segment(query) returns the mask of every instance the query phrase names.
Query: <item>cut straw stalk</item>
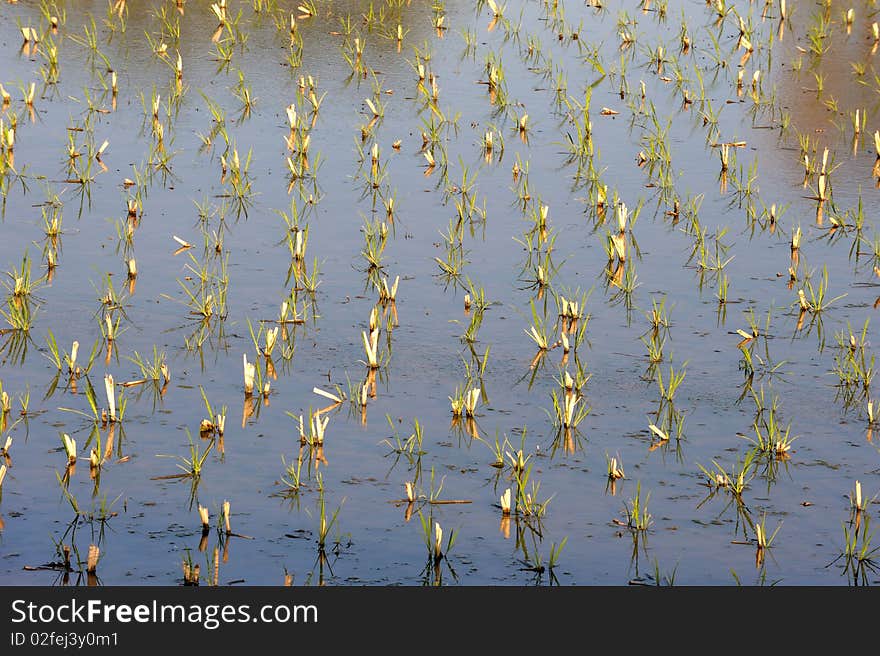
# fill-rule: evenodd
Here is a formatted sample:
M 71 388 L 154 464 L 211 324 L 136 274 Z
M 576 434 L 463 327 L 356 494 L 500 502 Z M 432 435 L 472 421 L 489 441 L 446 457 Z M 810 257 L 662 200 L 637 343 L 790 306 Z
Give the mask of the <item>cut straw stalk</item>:
M 759 550 L 765 548 L 767 545 L 767 541 L 766 536 L 762 527 L 758 524 L 756 524 L 755 528 L 757 547 Z
M 220 436 L 224 435 L 226 417 L 225 413 L 218 413 L 212 417 L 202 419 L 200 423 L 200 433 L 208 433 L 215 432 Z
M 368 339 L 366 331 L 362 331 L 363 342 L 369 366 L 374 369 L 378 368 L 378 345 L 379 329 L 377 327 L 371 329 L 370 334 Z
M 313 387 L 313 393 L 317 394 L 326 398 L 338 404 L 343 402 L 343 399 L 331 393 L 321 389 L 317 387 Z
M 624 472 L 623 468 L 618 461 L 616 457 L 612 457 L 609 462 L 608 475 L 611 480 L 616 480 L 624 477 Z
M 100 554 L 100 550 L 98 546 L 94 544 L 90 544 L 88 552 L 87 565 L 87 569 L 88 573 L 95 574 Z
M 225 529 L 227 534 L 231 533 L 230 512 L 230 503 L 228 500 L 224 500 L 223 505 L 223 513 Z
M 624 233 L 618 233 L 620 234 L 610 236 L 611 241 L 614 254 L 616 255 L 620 262 L 624 262 L 626 259 L 626 238 Z
M 856 480 L 854 488 L 854 492 L 852 497 L 852 501 L 854 506 L 857 511 L 861 511 L 865 509 L 863 505 L 861 486 L 860 482 Z
M 62 443 L 68 459 L 68 464 L 74 464 L 77 459 L 76 441 L 67 434 L 65 432 L 62 436 Z
M 511 511 L 511 489 L 507 488 L 500 498 L 500 502 L 502 510 L 503 515 L 508 516 Z
M 185 585 L 197 585 L 200 577 L 200 566 L 198 563 L 192 567 L 185 561 L 183 561 L 182 565 Z
M 315 438 L 318 444 L 323 444 L 324 440 L 325 431 L 329 421 L 329 416 L 322 418 L 320 413 L 317 411 L 313 417 L 313 430 Z
M 629 212 L 625 203 L 621 202 L 616 206 L 615 211 L 619 233 L 623 233 L 626 231 Z
M 33 43 L 39 42 L 39 36 L 35 29 L 28 26 L 20 27 L 24 43 L 24 44 Z
M 105 389 L 108 403 L 109 413 L 109 418 L 110 422 L 116 422 L 116 406 L 114 380 L 112 374 L 107 374 L 105 377 Z
M 104 140 L 101 145 L 98 149 L 95 154 L 95 159 L 100 161 L 103 154 L 109 145 L 109 140 Z
M 210 528 L 209 521 L 209 512 L 207 508 L 199 504 L 198 509 L 198 513 L 201 521 L 203 534 L 204 533 L 208 532 Z
M 243 364 L 244 386 L 245 394 L 249 396 L 253 393 L 256 368 L 254 364 L 248 362 L 246 354 L 243 354 Z
M 435 522 L 435 527 L 434 552 L 434 556 L 435 560 L 440 560 L 442 556 L 442 543 L 443 531 L 441 527 L 438 522 Z
M 279 327 L 274 327 L 274 328 L 267 330 L 266 337 L 266 345 L 264 351 L 264 355 L 269 358 L 276 344 L 279 330 Z
M 2 489 L 3 482 L 5 478 L 7 471 L 7 467 L 5 464 L 1 465 L 0 466 L 0 489 Z
M 380 289 L 380 296 L 382 299 L 386 299 L 390 301 L 395 301 L 400 279 L 399 274 L 395 279 L 394 283 L 389 288 L 387 277 L 382 279 L 382 286 Z
M 466 417 L 474 417 L 476 408 L 480 397 L 481 388 L 475 388 L 466 393 L 464 401 L 464 406 Z

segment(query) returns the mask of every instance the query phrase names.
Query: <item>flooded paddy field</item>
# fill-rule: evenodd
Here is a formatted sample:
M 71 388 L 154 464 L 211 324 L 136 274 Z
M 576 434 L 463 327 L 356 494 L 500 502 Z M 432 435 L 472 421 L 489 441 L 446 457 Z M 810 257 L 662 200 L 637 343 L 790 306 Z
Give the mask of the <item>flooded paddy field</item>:
M 862 585 L 876 582 L 880 423 L 874 379 L 880 279 L 876 202 L 880 196 L 879 39 L 874 2 L 626 1 L 407 1 L 19 2 L 0 4 L 0 232 L 2 432 L 0 438 L 0 571 L 4 583 L 30 585 L 600 585 Z

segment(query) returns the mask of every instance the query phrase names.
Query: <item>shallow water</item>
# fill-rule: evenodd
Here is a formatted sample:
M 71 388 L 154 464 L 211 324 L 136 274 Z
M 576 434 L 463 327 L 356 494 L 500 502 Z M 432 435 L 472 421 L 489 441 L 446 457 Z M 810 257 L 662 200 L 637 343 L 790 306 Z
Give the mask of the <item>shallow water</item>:
M 218 550 L 220 584 L 280 585 L 289 571 L 295 584 L 623 584 L 673 578 L 676 584 L 770 583 L 824 585 L 875 582 L 874 571 L 843 569 L 844 527 L 852 531 L 850 497 L 857 479 L 867 500 L 880 489 L 878 457 L 862 388 L 847 405 L 836 388 L 837 333 L 859 337 L 878 296 L 873 269 L 876 97 L 867 2 L 857 5 L 853 34 L 847 37 L 840 7 L 832 7 L 823 57 L 810 56 L 808 37 L 821 7 L 795 6 L 780 40 L 778 7 L 765 21 L 752 3 L 728 2 L 753 29 L 742 94 L 736 92 L 738 14 L 716 23 L 716 11 L 701 2 L 668 2 L 665 19 L 634 2 L 597 9 L 578 3 L 507 2 L 504 18 L 491 31 L 488 6 L 449 1 L 440 33 L 428 9 L 387 3 L 384 26 L 365 23 L 366 2 L 318 2 L 318 16 L 298 20 L 303 62 L 289 66 L 288 4 L 255 13 L 252 3 L 228 2 L 240 35 L 228 67 L 215 60 L 214 19 L 206 4 L 128 3 L 125 26 L 100 3 L 69 5 L 57 35 L 58 82 L 43 85 L 49 30 L 38 3 L 4 4 L 0 13 L 0 80 L 13 97 L 1 118 L 17 116 L 14 167 L 5 177 L 0 264 L 10 273 L 28 252 L 35 278 L 47 272 L 42 205 L 57 196 L 63 222 L 52 278 L 33 292 L 37 315 L 27 336 L 9 332 L 0 379 L 12 402 L 2 438 L 14 438 L 0 505 L 0 571 L 8 584 L 83 583 L 87 547 L 100 545 L 97 579 L 102 584 L 175 584 L 189 555 L 209 584 Z M 380 351 L 390 354 L 364 411 L 350 398 L 331 411 L 319 467 L 328 517 L 340 509 L 320 557 L 316 450 L 306 445 L 299 494 L 287 492 L 280 479 L 301 448 L 296 416 L 329 405 L 311 389 L 355 391 L 366 375 L 361 334 L 379 297 L 364 268 L 364 222 L 387 220 L 381 198 L 396 198 L 381 265 L 390 283 L 400 275 L 393 330 L 381 319 Z M 446 284 L 434 257 L 446 257 L 445 241 L 465 169 L 486 220 L 464 221 L 462 282 L 484 288 L 489 305 L 472 350 L 481 360 L 489 349 L 475 422 L 452 422 L 449 398 L 478 364 L 461 336 L 467 326 L 462 285 Z M 320 268 L 314 299 L 300 290 L 310 316 L 276 346 L 270 396 L 245 399 L 241 355 L 262 364 L 247 326 L 271 328 L 293 286 L 283 213 L 295 203 L 308 230 L 306 269 Z M 535 365 L 531 301 L 550 327 L 557 323 L 556 295 L 587 295 L 585 339 L 568 357 L 566 371 L 588 375 L 580 403 L 591 410 L 567 441 L 554 425 L 551 391 L 561 394 L 562 347 L 551 348 Z M 612 207 L 597 217 L 594 185 L 567 160 L 566 135 L 574 135 L 589 84 L 594 170 L 631 210 L 643 205 L 629 232 L 630 293 L 609 282 L 605 243 L 616 225 Z M 739 501 L 726 489 L 709 489 L 701 467 L 733 469 L 751 450 L 756 412 L 737 346 L 751 308 L 759 327 L 751 387 L 794 438 L 787 459 L 767 454 L 746 471 L 747 485 Z M 115 443 L 96 484 L 88 474 L 92 418 L 84 391 L 90 381 L 103 408 L 105 372 L 120 383 L 144 377 L 130 357 L 151 357 L 154 346 L 167 357 L 171 383 L 116 388 L 128 401 L 122 422 L 98 428 L 102 446 Z M 649 429 L 661 400 L 644 345 L 652 302 L 664 300 L 671 321 L 660 371 L 687 371 L 673 402 L 684 421 L 682 435 L 662 444 Z M 196 262 L 216 267 L 228 255 L 227 314 L 209 320 L 201 349 L 192 344 L 202 328 L 182 289 Z M 506 454 L 523 447 L 539 501 L 550 500 L 543 515 L 502 518 L 499 495 L 514 484 L 511 466 L 492 467 L 496 435 Z M 286 106 L 309 118 L 299 77 L 311 76 L 324 99 L 310 131 L 310 176 L 289 186 Z M 215 408 L 229 406 L 222 454 L 215 442 L 197 482 L 167 478 L 189 453 L 188 431 L 203 450 L 210 444 L 197 430 L 206 413 L 199 386 Z M 542 203 L 555 238 L 551 257 L 557 271 L 539 296 L 523 236 Z M 689 202 L 696 198 L 710 256 L 720 232 L 728 302 L 717 300 L 718 273 L 699 269 Z M 798 134 L 808 135 L 814 163 L 827 146 L 833 197 L 816 220 L 816 170 L 806 188 Z M 219 160 L 236 149 L 249 164 L 253 195 L 237 216 Z M 50 329 L 63 352 L 77 339 L 81 367 L 97 342 L 96 362 L 74 385 L 44 355 Z M 123 297 L 122 331 L 105 361 L 101 300 L 107 274 Z M 68 180 L 68 134 L 83 154 L 109 141 L 86 192 Z M 827 266 L 830 307 L 798 324 L 798 294 L 811 270 L 814 289 Z M 457 538 L 440 567 L 431 567 L 418 512 Z M 170 172 L 145 176 L 156 140 L 151 107 L 157 93 Z M 661 185 L 661 163 L 637 163 L 656 131 L 667 133 L 671 176 Z M 60 433 L 76 438 L 80 458 L 67 486 L 83 515 L 75 515 L 59 481 L 66 472 Z M 409 437 L 417 420 L 424 432 L 419 462 L 392 453 L 384 440 Z M 493 105 L 486 86 L 488 58 L 502 62 L 509 106 Z M 103 59 L 77 40 L 94 17 L 98 47 L 119 77 L 115 108 Z M 448 118 L 427 171 L 421 134 L 440 112 Z M 437 497 L 456 504 L 400 504 L 406 480 L 430 497 L 432 468 Z M 637 486 L 653 520 L 646 532 L 626 525 Z M 205 147 L 213 122 L 207 98 L 225 111 L 229 150 L 219 134 Z M 72 545 L 84 562 L 66 576 L 56 567 L 61 545 Z M 803 232 L 796 281 L 789 288 L 790 238 L 799 225 Z M 430 83 L 418 89 L 415 48 L 440 89 L 433 113 Z M 353 74 L 343 55 L 358 37 L 368 77 Z M 386 174 L 374 191 L 365 179 L 374 142 Z M 763 520 L 773 542 L 757 566 L 754 523 Z M 746 142 L 732 149 L 726 190 L 719 181 L 721 142 Z M 120 239 L 134 197 L 142 203 L 130 247 Z M 853 222 L 860 194 L 865 213 L 858 259 L 852 251 Z M 385 115 L 362 137 L 375 84 Z M 857 109 L 868 115 L 856 153 L 848 116 Z M 619 456 L 626 476 L 609 489 L 606 457 Z M 36 49 L 21 50 L 20 23 L 44 35 Z M 235 93 L 241 75 L 256 102 L 246 116 Z M 224 499 L 231 502 L 232 535 L 215 528 Z M 180 29 L 179 41 L 161 33 L 160 6 Z M 197 504 L 209 508 L 212 528 L 202 546 Z M 146 34 L 169 45 L 169 64 L 152 53 Z M 533 570 L 566 540 L 553 572 Z M 618 31 L 629 18 L 637 42 L 623 49 Z M 37 87 L 32 116 L 19 88 L 33 81 Z M 139 272 L 132 292 L 126 279 L 126 259 L 134 256 Z M 483 156 L 485 130 L 497 131 L 491 160 Z M 90 515 L 104 500 L 114 514 L 103 523 Z M 678 30 L 685 21 L 693 46 L 682 54 Z M 779 209 L 773 230 L 761 214 L 773 204 Z M 864 347 L 870 359 L 876 326 L 869 322 Z M 184 67 L 179 91 L 173 73 L 178 50 Z M 223 256 L 213 253 L 213 233 L 222 228 Z M 650 61 L 659 44 L 666 53 L 662 71 Z M 516 196 L 526 177 L 531 198 L 523 205 Z M 859 527 L 878 515 L 871 504 L 860 514 Z M 402 47 L 382 32 L 404 28 Z M 528 113 L 528 132 L 521 139 L 516 120 Z M 178 254 L 174 234 L 195 246 Z M 752 72 L 759 69 L 759 93 L 752 97 Z M 20 416 L 20 397 L 29 393 L 28 414 Z M 866 73 L 856 77 L 851 62 L 866 62 Z M 717 132 L 700 115 L 717 115 Z M 812 70 L 826 77 L 820 94 Z

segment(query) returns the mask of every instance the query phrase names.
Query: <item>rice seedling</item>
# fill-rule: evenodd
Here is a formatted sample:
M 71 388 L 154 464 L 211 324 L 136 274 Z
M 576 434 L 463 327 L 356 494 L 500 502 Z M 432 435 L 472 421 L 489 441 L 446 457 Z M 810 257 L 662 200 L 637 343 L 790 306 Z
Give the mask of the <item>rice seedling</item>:
M 44 277 L 37 278 L 33 278 L 32 273 L 32 263 L 26 250 L 22 258 L 22 262 L 20 268 L 13 267 L 11 271 L 5 272 L 8 279 L 3 281 L 3 285 L 7 290 L 10 295 L 9 303 L 24 303 L 34 298 L 34 294 L 44 283 Z
M 790 422 L 784 429 L 777 417 L 778 407 L 778 398 L 774 397 L 772 404 L 766 411 L 762 408 L 753 424 L 754 438 L 740 435 L 751 442 L 759 455 L 773 457 L 779 460 L 784 460 L 790 457 L 791 446 L 796 437 L 790 436 L 791 428 Z
M 837 346 L 834 360 L 835 364 L 833 372 L 838 376 L 839 395 L 843 398 L 845 406 L 851 405 L 856 401 L 868 395 L 870 386 L 874 376 L 875 355 L 869 353 L 867 339 L 869 320 L 866 320 L 858 337 L 853 333 L 852 328 L 848 325 L 847 330 L 836 333 Z
M 845 522 L 843 526 L 844 532 L 844 545 L 842 551 L 829 565 L 843 559 L 843 571 L 854 585 L 869 585 L 871 575 L 875 575 L 880 569 L 875 557 L 880 547 L 871 545 L 875 532 L 870 530 L 870 516 L 865 514 L 864 521 L 854 525 Z
M 781 522 L 772 533 L 768 535 L 766 527 L 766 513 L 764 513 L 760 522 L 754 525 L 756 549 L 756 565 L 760 567 L 763 562 L 764 551 L 770 548 L 777 534 L 781 528 L 782 524 Z
M 563 538 L 559 543 L 552 542 L 546 563 L 539 550 L 535 533 L 532 533 L 532 549 L 527 548 L 525 540 L 520 540 L 519 546 L 523 553 L 523 570 L 534 572 L 535 576 L 535 583 L 539 585 L 545 573 L 549 573 L 549 585 L 558 585 L 559 583 L 554 571 L 559 563 L 559 559 L 564 548 L 567 543 L 568 537 Z
M 494 443 L 490 444 L 488 441 L 481 437 L 477 438 L 484 442 L 485 442 L 492 452 L 494 458 L 490 465 L 495 468 L 500 469 L 504 468 L 506 457 L 505 455 L 511 446 L 505 435 L 504 441 L 499 440 L 498 432 L 496 431 Z
M 104 341 L 108 344 L 108 360 L 113 342 L 128 328 L 121 326 L 122 318 L 122 314 L 117 314 L 111 311 L 107 311 L 102 314 L 102 319 L 98 324 Z
M 426 516 L 419 510 L 419 516 L 422 526 L 423 536 L 430 560 L 436 565 L 446 558 L 454 546 L 457 536 L 457 531 L 453 530 L 448 533 L 445 545 L 443 540 L 444 534 L 443 530 L 438 522 L 432 521 L 433 515 Z
M 200 384 L 199 388 L 201 395 L 207 414 L 207 418 L 203 418 L 200 423 L 200 436 L 205 437 L 217 434 L 219 438 L 223 437 L 225 430 L 225 425 L 227 410 L 227 406 L 224 405 L 216 411 L 209 401 L 204 389 Z
M 166 385 L 170 382 L 171 374 L 170 369 L 166 361 L 166 355 L 164 351 L 160 352 L 154 344 L 153 349 L 152 358 L 148 360 L 135 349 L 133 356 L 126 358 L 138 367 L 144 381 L 153 381 L 158 383 L 160 381 Z M 124 385 L 129 385 L 133 383 L 128 383 Z
M 564 429 L 576 429 L 591 411 L 590 407 L 586 405 L 583 394 L 581 390 L 591 376 L 578 371 L 575 379 L 567 371 L 563 371 L 558 381 L 559 385 L 558 389 L 551 390 L 551 396 L 553 403 L 553 414 L 549 413 L 556 427 Z
M 624 503 L 624 512 L 626 519 L 626 526 L 635 531 L 646 532 L 653 522 L 652 516 L 648 511 L 648 505 L 650 498 L 650 492 L 643 499 L 641 494 L 640 481 L 637 484 L 637 488 L 635 496 L 631 498 L 629 504 Z
M 468 278 L 467 283 L 469 291 L 464 297 L 465 312 L 469 317 L 469 322 L 467 327 L 461 337 L 462 341 L 472 345 L 477 341 L 477 335 L 482 324 L 485 312 L 491 304 L 486 299 L 484 287 L 479 287 Z
M 393 442 L 391 438 L 384 439 L 381 443 L 386 445 L 392 450 L 389 452 L 397 455 L 405 455 L 412 458 L 419 458 L 427 452 L 423 450 L 422 444 L 423 438 L 423 429 L 421 424 L 418 419 L 413 419 L 413 432 L 407 437 L 402 440 L 399 433 L 395 428 L 393 420 L 390 416 L 386 416 L 389 425 L 393 432 Z
M 555 331 L 555 326 L 551 329 L 547 324 L 547 320 L 540 317 L 533 299 L 530 304 L 532 315 L 532 322 L 529 328 L 525 332 L 531 339 L 537 347 L 540 353 L 549 349 L 552 343 L 552 335 L 551 330 Z
M 308 420 L 304 422 L 302 414 L 296 417 L 290 412 L 285 413 L 297 420 L 298 418 L 300 442 L 301 445 L 319 446 L 323 445 L 324 441 L 326 428 L 329 423 L 330 417 L 323 417 L 320 411 L 314 413 L 310 407 L 308 414 Z
M 188 438 L 189 448 L 189 457 L 183 456 L 174 456 L 159 454 L 158 457 L 173 457 L 178 460 L 177 467 L 183 473 L 170 476 L 170 478 L 189 478 L 196 482 L 201 476 L 205 462 L 208 456 L 215 445 L 215 440 L 212 438 L 203 450 L 198 443 L 194 443 L 189 430 L 185 429 Z
M 281 482 L 286 486 L 288 494 L 297 494 L 301 489 L 304 483 L 302 477 L 302 465 L 303 463 L 302 450 L 300 450 L 296 461 L 288 464 L 282 455 L 282 463 L 285 473 L 281 478 Z
M 648 331 L 650 332 L 640 338 L 645 345 L 647 349 L 648 360 L 651 365 L 656 365 L 662 363 L 665 358 L 664 350 L 666 342 L 666 336 L 662 336 L 658 333 L 653 331 Z
M 812 276 L 808 276 L 804 282 L 804 287 L 798 290 L 798 304 L 801 310 L 809 312 L 814 315 L 818 315 L 827 310 L 829 306 L 847 295 L 846 293 L 842 294 L 830 299 L 826 299 L 828 284 L 828 274 L 827 265 L 823 267 L 822 277 L 818 284 L 815 288 L 812 281 Z
M 327 538 L 333 528 L 337 523 L 339 514 L 345 501 L 344 497 L 340 504 L 328 519 L 327 515 L 325 499 L 325 491 L 323 483 L 323 478 L 319 473 L 316 480 L 319 494 L 318 502 L 319 522 L 317 542 L 319 551 L 324 551 L 326 544 Z
M 591 319 L 591 315 L 585 311 L 586 303 L 593 289 L 583 294 L 579 288 L 571 292 L 566 292 L 567 296 L 560 293 L 555 296 L 558 308 L 558 314 L 560 325 L 560 338 L 564 351 L 568 352 L 570 344 L 568 336 L 575 335 L 574 344 L 575 350 L 582 343 L 585 337 L 587 326 Z
M 655 378 L 661 398 L 671 403 L 674 401 L 675 394 L 686 376 L 687 361 L 685 361 L 677 373 L 670 364 L 668 377 L 665 383 L 662 371 L 659 367 L 656 369 Z
M 741 501 L 742 495 L 750 481 L 755 476 L 754 467 L 758 452 L 754 449 L 748 451 L 729 472 L 716 461 L 711 460 L 715 470 L 710 470 L 697 463 L 697 466 L 705 476 L 705 483 L 712 491 L 727 490 L 737 501 Z
M 463 389 L 460 385 L 456 390 L 454 396 L 448 397 L 450 401 L 453 415 L 455 417 L 462 417 L 473 418 L 476 414 L 476 408 L 480 398 L 481 390 L 479 387 L 473 388 L 466 386 Z
M 528 518 L 541 518 L 546 514 L 547 506 L 553 498 L 539 499 L 540 483 L 531 479 L 531 473 L 533 466 L 530 455 L 525 457 L 521 448 L 515 455 L 509 451 L 505 454 L 511 466 L 514 481 L 516 486 L 515 507 L 517 515 Z
M 365 221 L 363 227 L 364 239 L 365 243 L 361 253 L 367 264 L 366 272 L 370 281 L 375 285 L 380 283 L 380 273 L 384 267 L 383 262 L 383 253 L 387 244 L 389 233 L 387 224 L 383 221 L 375 220 L 375 222 Z

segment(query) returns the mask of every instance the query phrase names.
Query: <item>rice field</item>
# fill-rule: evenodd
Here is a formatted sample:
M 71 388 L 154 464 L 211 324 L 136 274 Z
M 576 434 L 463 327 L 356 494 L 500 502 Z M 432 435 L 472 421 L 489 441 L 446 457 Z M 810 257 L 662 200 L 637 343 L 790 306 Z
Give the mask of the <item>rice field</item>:
M 880 485 L 880 406 L 874 389 L 876 314 L 880 301 L 880 240 L 875 209 L 880 191 L 880 35 L 874 2 L 702 0 L 434 0 L 9 1 L 0 6 L 0 569 L 6 585 L 865 585 L 878 582 L 878 543 L 873 542 Z

